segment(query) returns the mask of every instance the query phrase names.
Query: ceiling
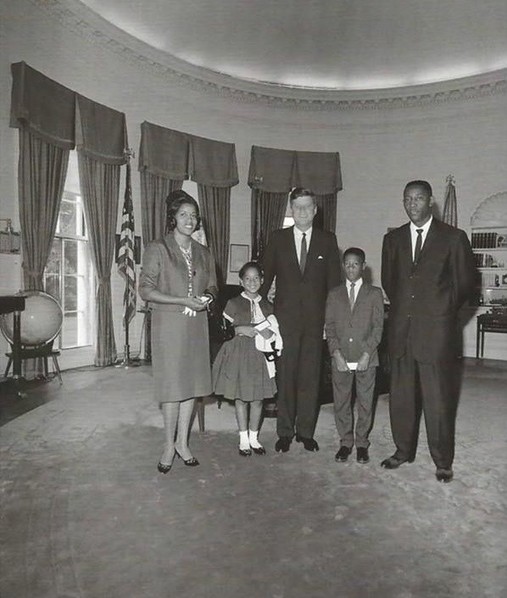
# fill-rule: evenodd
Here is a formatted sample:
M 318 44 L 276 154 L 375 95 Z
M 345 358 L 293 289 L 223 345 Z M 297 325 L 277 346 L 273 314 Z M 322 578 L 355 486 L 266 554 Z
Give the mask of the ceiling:
M 83 4 L 120 29 L 151 46 L 191 64 L 242 79 L 292 86 L 345 90 L 393 88 L 455 79 L 507 68 L 507 0 L 141 0 L 82 0 Z

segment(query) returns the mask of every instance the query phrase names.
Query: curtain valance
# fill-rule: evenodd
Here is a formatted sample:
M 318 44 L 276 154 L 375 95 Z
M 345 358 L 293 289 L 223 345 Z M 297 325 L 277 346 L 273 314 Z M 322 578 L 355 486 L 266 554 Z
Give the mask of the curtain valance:
M 264 191 L 274 193 L 289 192 L 291 188 L 301 186 L 311 188 L 317 195 L 335 193 L 342 189 L 340 158 L 338 152 L 305 152 L 252 146 L 248 182 L 250 187 Z
M 33 69 L 24 62 L 11 64 L 13 82 L 11 100 L 11 113 L 10 126 L 16 128 L 26 128 L 46 141 L 65 149 L 73 149 L 75 141 L 74 121 L 75 117 L 75 93 L 69 89 Z
M 161 127 L 144 121 L 141 126 L 141 140 L 139 156 L 139 169 L 174 180 L 185 180 L 189 178 L 197 183 L 217 187 L 230 187 L 235 185 L 239 182 L 234 144 L 204 138 Z
M 13 79 L 11 103 L 11 127 L 25 129 L 46 141 L 64 149 L 72 149 L 76 146 L 82 152 L 104 163 L 121 164 L 125 163 L 124 153 L 127 146 L 126 120 L 124 114 L 80 95 L 47 77 L 22 61 L 11 65 Z
M 76 93 L 76 149 L 89 156 L 103 163 L 114 164 L 124 164 L 126 160 L 125 152 L 128 146 L 125 114 L 91 100 Z

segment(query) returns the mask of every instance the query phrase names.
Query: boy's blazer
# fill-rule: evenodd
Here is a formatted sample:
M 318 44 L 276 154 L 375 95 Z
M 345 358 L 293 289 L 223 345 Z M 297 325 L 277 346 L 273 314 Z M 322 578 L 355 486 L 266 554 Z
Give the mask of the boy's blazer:
M 276 274 L 276 291 L 274 305 L 275 314 L 279 322 L 282 335 L 288 332 L 300 330 L 313 331 L 321 336 L 324 324 L 324 307 L 328 291 L 339 284 L 340 262 L 336 237 L 333 233 L 313 227 L 304 274 L 301 273 L 297 256 L 293 230 L 294 226 L 286 229 L 277 230 L 272 233 L 263 257 L 264 279 L 261 293 L 266 296 Z
M 363 353 L 367 352 L 370 356 L 369 367 L 375 366 L 379 364 L 377 348 L 381 341 L 384 319 L 384 310 L 382 290 L 363 281 L 355 301 L 353 309 L 351 311 L 346 284 L 342 284 L 329 292 L 326 304 L 325 328 L 330 355 L 338 348 L 348 362 L 357 362 Z

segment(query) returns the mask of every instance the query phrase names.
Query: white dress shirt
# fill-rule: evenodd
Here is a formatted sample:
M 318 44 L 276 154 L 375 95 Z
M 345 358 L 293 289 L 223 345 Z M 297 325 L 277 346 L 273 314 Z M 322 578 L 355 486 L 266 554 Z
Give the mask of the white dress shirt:
M 296 251 L 297 253 L 298 263 L 300 263 L 301 253 L 301 245 L 303 237 L 303 232 L 294 225 L 293 232 L 294 230 L 294 236 Z M 306 239 L 307 251 L 309 250 L 312 232 L 312 226 L 308 230 L 304 231 L 306 235 Z
M 422 229 L 422 235 L 421 233 L 422 241 L 421 250 L 424 246 L 425 240 L 432 221 L 434 216 L 431 216 L 429 220 L 422 226 L 417 226 L 412 222 L 410 222 L 411 241 L 412 253 L 412 260 L 415 256 L 415 247 L 418 234 L 416 230 Z
M 357 297 L 360 289 L 363 283 L 363 280 L 361 276 L 354 284 L 354 304 L 357 300 Z M 351 282 L 347 279 L 346 281 L 347 295 L 350 297 Z

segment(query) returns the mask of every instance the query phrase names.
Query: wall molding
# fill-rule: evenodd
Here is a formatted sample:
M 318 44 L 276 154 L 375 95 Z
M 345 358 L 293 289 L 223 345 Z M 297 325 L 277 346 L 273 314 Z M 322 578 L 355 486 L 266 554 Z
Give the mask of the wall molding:
M 256 104 L 285 109 L 328 111 L 360 111 L 406 109 L 474 100 L 507 93 L 507 68 L 480 75 L 431 84 L 385 89 L 350 91 L 301 87 L 246 80 L 190 64 L 168 53 L 152 47 L 118 28 L 77 0 L 29 0 L 33 5 L 49 14 L 52 19 L 56 19 L 67 29 L 119 56 L 134 66 L 149 71 L 178 85 L 204 93 L 245 104 Z

